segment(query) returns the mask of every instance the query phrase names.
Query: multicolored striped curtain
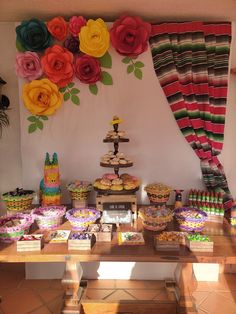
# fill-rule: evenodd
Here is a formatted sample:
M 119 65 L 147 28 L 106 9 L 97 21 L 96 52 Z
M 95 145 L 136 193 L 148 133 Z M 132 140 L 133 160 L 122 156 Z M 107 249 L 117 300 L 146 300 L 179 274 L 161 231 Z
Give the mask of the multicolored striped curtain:
M 150 40 L 151 49 L 155 71 L 165 94 L 178 125 L 182 133 L 201 161 L 201 168 L 204 182 L 208 190 L 220 191 L 224 193 L 224 204 L 226 209 L 232 207 L 232 200 L 223 168 L 217 156 L 220 154 L 223 145 L 227 92 L 229 56 L 231 37 L 231 23 L 227 22 L 215 23 L 191 22 L 183 22 L 181 23 L 162 23 L 152 26 L 152 34 Z

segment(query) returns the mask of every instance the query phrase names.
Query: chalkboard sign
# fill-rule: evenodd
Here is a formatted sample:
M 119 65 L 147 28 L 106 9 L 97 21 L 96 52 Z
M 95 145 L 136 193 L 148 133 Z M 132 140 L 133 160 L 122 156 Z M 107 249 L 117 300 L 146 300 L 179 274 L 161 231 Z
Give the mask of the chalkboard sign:
M 126 211 L 128 210 L 132 210 L 132 203 L 130 202 L 106 202 L 104 203 L 103 204 L 103 210 L 114 210 L 118 211 L 122 210 Z

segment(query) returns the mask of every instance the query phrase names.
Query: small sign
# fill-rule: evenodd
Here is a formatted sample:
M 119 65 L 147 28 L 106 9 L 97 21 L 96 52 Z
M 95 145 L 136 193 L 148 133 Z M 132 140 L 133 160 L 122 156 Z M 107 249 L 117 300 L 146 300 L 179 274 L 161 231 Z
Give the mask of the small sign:
M 119 210 L 117 211 L 124 210 L 122 211 L 132 210 L 132 203 L 130 202 L 113 202 L 115 203 L 110 202 L 107 202 L 103 203 L 103 209 L 106 210 Z

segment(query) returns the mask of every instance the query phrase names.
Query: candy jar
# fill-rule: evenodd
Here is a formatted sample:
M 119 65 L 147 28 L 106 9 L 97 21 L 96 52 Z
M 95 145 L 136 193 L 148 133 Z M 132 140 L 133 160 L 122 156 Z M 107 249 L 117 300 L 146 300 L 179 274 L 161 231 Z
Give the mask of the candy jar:
M 179 208 L 183 207 L 182 200 L 182 192 L 185 190 L 176 190 L 178 189 L 174 190 L 175 192 L 175 201 L 174 208 Z

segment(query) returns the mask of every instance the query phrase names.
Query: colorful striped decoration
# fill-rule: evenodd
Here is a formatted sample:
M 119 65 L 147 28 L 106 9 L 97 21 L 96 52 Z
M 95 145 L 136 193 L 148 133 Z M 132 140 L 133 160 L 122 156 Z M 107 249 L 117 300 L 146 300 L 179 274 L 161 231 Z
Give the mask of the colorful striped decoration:
M 225 208 L 231 208 L 232 204 L 232 200 L 223 168 L 217 156 L 221 153 L 223 145 L 228 79 L 228 71 L 231 36 L 231 22 L 210 23 L 198 22 L 183 22 L 181 23 L 163 23 L 152 25 L 152 33 L 150 39 L 151 49 L 155 71 L 178 125 L 186 140 L 191 146 L 201 161 L 201 166 L 204 182 L 207 188 L 211 190 L 224 193 L 225 199 L 224 204 Z

